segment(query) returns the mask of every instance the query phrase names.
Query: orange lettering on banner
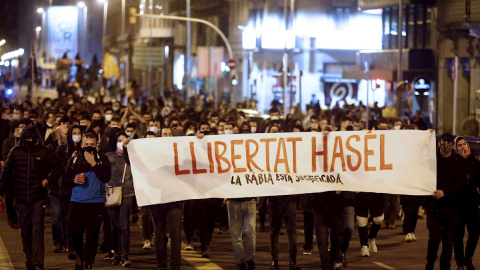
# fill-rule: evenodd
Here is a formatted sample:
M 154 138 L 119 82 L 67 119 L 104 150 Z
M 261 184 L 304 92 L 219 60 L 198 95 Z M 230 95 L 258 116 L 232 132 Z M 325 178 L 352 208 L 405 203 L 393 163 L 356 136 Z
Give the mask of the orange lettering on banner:
M 335 160 L 338 158 L 342 159 L 341 160 L 342 170 L 345 171 L 346 171 L 345 161 L 344 159 L 343 144 L 342 137 L 338 136 L 336 138 L 335 136 L 334 148 L 333 152 L 331 168 L 330 171 L 333 172 L 334 170 L 335 164 Z M 338 153 L 337 150 L 337 146 L 338 148 Z
M 316 138 L 314 135 L 312 138 L 312 172 L 316 172 L 316 161 L 317 155 L 322 155 L 323 157 L 324 168 L 324 172 L 327 172 L 328 168 L 328 159 L 327 161 L 328 155 L 328 146 L 327 148 L 328 142 L 328 136 L 323 136 L 322 134 L 323 138 L 323 151 L 316 151 Z
M 392 170 L 393 168 L 393 164 L 385 164 L 385 134 L 381 134 L 380 137 L 380 170 Z
M 218 169 L 218 173 L 224 173 L 229 171 L 231 167 L 231 165 L 228 159 L 224 157 L 227 147 L 225 143 L 220 141 L 216 141 L 214 142 L 215 148 L 215 153 Z M 222 169 L 221 163 L 220 159 L 228 164 L 228 166 L 226 169 Z M 220 155 L 219 152 L 219 145 L 221 145 L 225 148 L 223 148 L 223 151 Z
M 364 148 L 365 166 L 365 171 L 376 171 L 376 167 L 369 167 L 368 164 L 368 156 L 372 156 L 374 155 L 374 151 L 368 149 L 368 140 L 372 139 L 376 139 L 377 135 L 373 134 L 367 134 L 366 136 L 365 134 Z
M 277 172 L 277 166 L 279 163 L 283 163 L 285 164 L 285 168 L 287 173 L 290 173 L 288 162 L 287 153 L 286 149 L 285 142 L 284 138 L 280 138 L 279 141 L 277 148 L 276 160 L 275 161 L 274 172 Z M 283 152 L 283 157 L 284 158 L 280 159 L 280 153 L 281 149 Z
M 175 174 L 177 175 L 181 175 L 190 174 L 190 170 L 180 170 L 179 167 L 178 152 L 177 147 L 177 143 L 174 143 L 173 145 L 174 151 L 175 169 Z
M 350 151 L 354 153 L 358 158 L 358 162 L 354 167 L 352 164 L 352 157 L 351 155 L 347 155 L 347 164 L 349 168 L 349 170 L 354 171 L 358 170 L 361 164 L 362 156 L 361 158 L 361 153 L 356 149 L 351 146 L 350 141 L 352 139 L 356 139 L 357 142 L 360 141 L 360 136 L 356 135 L 352 135 L 354 136 L 349 136 L 346 142 L 346 148 Z
M 270 164 L 269 160 L 270 156 L 269 153 L 270 151 L 269 146 L 270 142 L 274 142 L 278 139 L 274 138 L 270 138 L 266 139 L 260 139 L 260 141 L 265 143 L 266 151 L 266 161 L 267 171 L 270 172 L 271 172 L 270 168 Z
M 194 142 L 190 142 L 189 145 L 190 145 L 190 149 L 192 160 L 192 168 L 193 174 L 203 174 L 208 172 L 206 171 L 208 170 L 204 169 L 197 170 L 196 158 L 194 148 Z
M 287 143 L 288 142 L 292 142 L 293 161 L 293 173 L 297 173 L 296 160 L 296 142 L 298 141 L 302 141 L 302 138 L 300 137 L 296 137 L 292 138 L 286 138 Z
M 231 140 L 231 161 L 233 166 L 233 170 L 235 174 L 236 173 L 246 172 L 246 168 L 237 168 L 235 162 L 236 159 L 240 159 L 241 157 L 241 155 L 235 155 L 234 149 L 235 145 L 239 145 L 243 144 L 244 140 Z
M 213 173 L 214 173 L 214 164 L 212 154 L 212 147 L 211 142 L 208 142 L 207 144 L 208 158 L 210 167 L 210 171 L 208 172 Z
M 250 140 L 246 140 L 246 160 L 247 166 L 250 172 L 252 172 L 251 164 L 258 170 L 262 172 L 265 171 L 263 170 L 257 166 L 258 165 L 254 162 L 253 157 L 255 157 L 258 152 L 259 148 L 259 146 L 257 142 L 255 140 L 249 139 Z M 253 143 L 256 147 L 255 151 L 252 155 L 250 152 L 250 143 Z

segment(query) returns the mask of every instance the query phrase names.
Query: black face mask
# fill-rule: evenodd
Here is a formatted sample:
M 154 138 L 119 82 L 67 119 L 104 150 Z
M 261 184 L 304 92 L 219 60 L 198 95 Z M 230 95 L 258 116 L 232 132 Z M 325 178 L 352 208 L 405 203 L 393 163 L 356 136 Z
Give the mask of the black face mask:
M 349 131 L 353 131 L 353 129 L 354 131 L 353 126 L 350 125 L 346 127 L 346 130 Z
M 97 151 L 97 149 L 95 147 L 89 146 L 88 147 L 84 147 L 83 150 L 85 152 L 92 153 L 92 151 L 94 155 L 96 155 Z
M 35 139 L 31 141 L 25 141 L 25 145 L 30 148 L 35 146 L 38 142 L 39 141 Z
M 209 135 L 211 133 L 208 131 L 201 131 L 199 132 L 205 135 Z
M 81 130 L 82 131 L 84 132 L 86 130 L 87 126 L 85 125 L 81 125 L 79 126 Z

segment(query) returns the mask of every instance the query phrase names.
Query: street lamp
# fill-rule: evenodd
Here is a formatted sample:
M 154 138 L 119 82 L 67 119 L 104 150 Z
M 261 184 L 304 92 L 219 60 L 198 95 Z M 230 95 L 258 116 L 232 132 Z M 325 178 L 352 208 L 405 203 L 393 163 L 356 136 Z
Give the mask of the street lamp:
M 6 42 L 5 38 L 4 40 L 3 38 L 0 42 L 0 46 L 3 46 Z
M 37 10 L 37 13 L 40 14 L 44 13 L 44 9 L 41 7 L 40 6 Z
M 39 32 L 43 29 L 39 26 L 37 26 L 35 30 L 37 31 L 35 32 Z
M 84 8 L 86 6 L 85 2 L 81 1 L 77 3 L 77 6 L 80 8 Z
M 83 30 L 84 48 L 84 54 L 83 59 L 85 60 L 85 64 L 86 62 L 88 50 L 87 45 L 88 47 L 87 34 L 87 24 L 88 24 L 87 20 L 87 16 L 88 8 L 85 3 L 86 2 L 81 1 L 77 3 L 77 6 L 81 9 L 83 9 Z

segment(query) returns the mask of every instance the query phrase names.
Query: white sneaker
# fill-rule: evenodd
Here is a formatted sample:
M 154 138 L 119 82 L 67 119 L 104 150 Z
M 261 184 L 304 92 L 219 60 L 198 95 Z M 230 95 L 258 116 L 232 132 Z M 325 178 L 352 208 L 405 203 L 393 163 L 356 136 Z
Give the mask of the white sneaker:
M 145 249 L 146 250 L 151 248 L 151 244 L 150 240 L 145 240 L 144 242 L 143 249 Z
M 417 241 L 415 234 L 413 232 L 411 233 L 412 241 Z
M 405 237 L 405 242 L 412 242 L 412 233 L 408 233 Z
M 362 246 L 361 251 L 361 255 L 364 257 L 369 257 L 370 255 L 369 247 L 367 246 Z
M 378 249 L 375 241 L 375 238 L 371 239 L 369 239 L 369 247 L 371 252 L 376 253 L 377 253 Z

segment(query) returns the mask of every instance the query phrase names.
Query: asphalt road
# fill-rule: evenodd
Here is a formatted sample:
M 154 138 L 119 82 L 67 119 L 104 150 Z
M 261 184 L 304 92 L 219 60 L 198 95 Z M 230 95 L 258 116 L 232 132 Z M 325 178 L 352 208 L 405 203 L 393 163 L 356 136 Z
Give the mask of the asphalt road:
M 404 242 L 404 237 L 401 233 L 401 221 L 397 219 L 397 229 L 382 229 L 377 238 L 378 252 L 370 257 L 361 257 L 359 239 L 355 231 L 348 254 L 348 264 L 347 269 L 424 269 L 427 240 L 426 219 L 420 219 L 417 228 L 417 242 L 408 243 Z M 182 251 L 182 269 L 186 270 L 195 269 L 209 270 L 224 269 L 235 269 L 231 244 L 228 233 L 219 234 L 217 229 L 214 234 L 211 246 L 211 257 L 207 259 L 200 258 L 199 243 L 195 243 L 195 251 Z M 20 231 L 11 229 L 7 224 L 5 212 L 0 212 L 0 269 L 24 269 L 24 259 L 21 247 Z M 141 222 L 131 225 L 131 251 L 132 269 L 156 269 L 155 250 L 142 250 Z M 50 217 L 47 209 L 45 237 L 46 255 L 45 265 L 46 269 L 73 269 L 75 263 L 67 259 L 66 253 L 57 254 L 53 252 L 54 247 L 52 242 Z M 304 269 L 320 269 L 320 261 L 318 251 L 315 247 L 312 255 L 302 255 L 303 237 L 303 218 L 299 211 L 297 227 L 298 243 L 298 264 Z M 270 263 L 269 242 L 269 232 L 258 232 L 256 254 L 257 269 L 268 269 Z M 287 236 L 283 234 L 280 238 L 280 261 L 281 269 L 288 269 Z M 112 266 L 110 261 L 103 260 L 103 254 L 97 253 L 97 260 L 94 265 L 94 269 L 119 269 L 121 266 Z M 474 261 L 475 265 L 480 265 L 480 260 L 477 255 Z M 456 265 L 452 259 L 452 268 Z

